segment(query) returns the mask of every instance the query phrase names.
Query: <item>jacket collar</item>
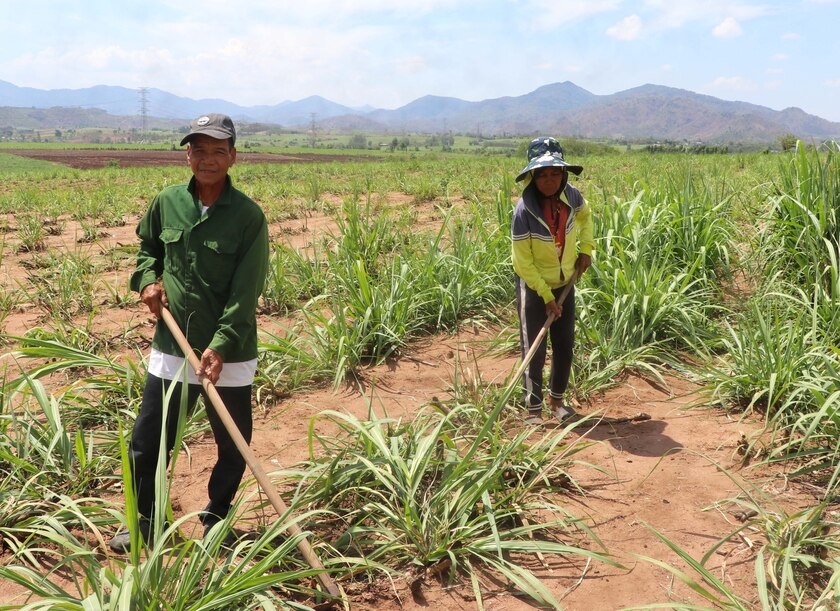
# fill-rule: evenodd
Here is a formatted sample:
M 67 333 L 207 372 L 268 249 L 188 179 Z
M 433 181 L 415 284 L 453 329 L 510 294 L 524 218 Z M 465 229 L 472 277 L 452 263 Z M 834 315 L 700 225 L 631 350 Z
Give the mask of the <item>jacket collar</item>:
M 537 196 L 536 187 L 532 182 L 524 190 L 522 196 L 526 208 L 540 219 L 542 216 L 542 207 Z M 566 189 L 569 185 L 566 185 L 560 195 L 559 200 L 574 212 L 574 208 L 570 203 L 566 193 Z
M 232 181 L 230 176 L 226 175 L 225 180 L 225 184 L 218 198 L 212 206 L 225 206 L 230 205 L 232 185 Z M 194 176 L 190 180 L 187 189 L 193 196 L 196 201 L 198 201 L 197 190 L 197 182 Z

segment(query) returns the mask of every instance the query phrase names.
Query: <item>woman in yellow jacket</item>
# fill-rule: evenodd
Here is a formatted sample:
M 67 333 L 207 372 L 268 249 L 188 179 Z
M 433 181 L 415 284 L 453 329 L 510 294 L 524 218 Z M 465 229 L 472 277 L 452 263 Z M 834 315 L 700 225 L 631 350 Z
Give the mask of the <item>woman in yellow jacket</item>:
M 575 416 L 575 411 L 565 399 L 572 363 L 575 322 L 574 286 L 561 305 L 556 300 L 575 272 L 581 276 L 591 264 L 591 254 L 595 248 L 591 210 L 580 192 L 568 182 L 569 172 L 579 175 L 583 167 L 565 162 L 562 148 L 555 138 L 541 137 L 533 140 L 528 147 L 528 164 L 517 176 L 516 181 L 527 181 L 515 208 L 512 221 L 512 259 L 516 277 L 517 305 L 519 314 L 521 347 L 523 359 L 551 313 L 556 317 L 548 332 L 552 347 L 549 393 L 552 415 L 562 421 Z M 542 421 L 543 401 L 543 372 L 547 350 L 547 339 L 545 336 L 523 375 L 523 400 L 528 411 L 527 423 L 537 425 Z

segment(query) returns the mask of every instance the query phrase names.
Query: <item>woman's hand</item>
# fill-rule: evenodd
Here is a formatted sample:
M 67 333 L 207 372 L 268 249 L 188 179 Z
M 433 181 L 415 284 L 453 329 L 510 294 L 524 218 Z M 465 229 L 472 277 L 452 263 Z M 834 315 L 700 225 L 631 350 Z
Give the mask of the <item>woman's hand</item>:
M 577 272 L 578 277 L 581 277 L 591 265 L 592 260 L 590 255 L 584 254 L 579 254 L 576 260 L 575 264 L 575 268 Z

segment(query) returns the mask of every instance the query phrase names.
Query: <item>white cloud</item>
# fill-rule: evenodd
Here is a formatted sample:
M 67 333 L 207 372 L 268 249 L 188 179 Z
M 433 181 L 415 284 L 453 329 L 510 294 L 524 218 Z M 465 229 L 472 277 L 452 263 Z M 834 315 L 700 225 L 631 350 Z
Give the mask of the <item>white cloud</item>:
M 739 36 L 743 33 L 742 29 L 737 20 L 732 17 L 727 17 L 712 30 L 713 36 L 720 38 L 731 38 Z
M 651 17 L 652 27 L 659 29 L 676 29 L 693 22 L 722 21 L 732 19 L 738 22 L 746 21 L 769 14 L 770 10 L 767 6 L 741 3 L 733 3 L 729 0 L 645 0 L 644 5 L 655 14 Z
M 100 84 L 153 87 L 194 98 L 224 98 L 240 104 L 270 104 L 317 94 L 347 105 L 394 107 L 428 93 L 478 99 L 525 93 L 547 82 L 569 79 L 588 89 L 605 93 L 653 81 L 714 94 L 726 91 L 730 99 L 759 99 L 768 104 L 767 80 L 784 78 L 777 105 L 805 105 L 809 95 L 837 116 L 830 92 L 840 89 L 840 71 L 831 76 L 815 50 L 802 44 L 806 40 L 826 39 L 840 2 L 757 0 L 499 0 L 483 3 L 466 0 L 307 0 L 301 2 L 206 0 L 146 0 L 112 11 L 108 0 L 54 3 L 1 1 L 15 16 L 4 31 L 5 45 L 0 45 L 0 78 L 22 86 L 45 88 L 77 88 Z M 640 41 L 639 56 L 615 52 L 616 41 Z M 733 44 L 748 37 L 755 36 L 750 53 L 734 56 Z M 708 45 L 712 33 L 720 37 L 742 35 L 724 45 Z M 725 75 L 712 84 L 715 67 Z M 788 59 L 771 54 L 789 50 Z
M 308 0 L 304 2 L 278 2 L 274 0 L 247 0 L 244 5 L 226 0 L 201 0 L 201 11 L 193 11 L 187 16 L 198 19 L 203 14 L 217 19 L 219 15 L 242 16 L 243 11 L 247 11 L 249 20 L 257 19 L 270 20 L 276 23 L 303 22 L 311 23 L 318 22 L 326 18 L 332 21 L 368 16 L 377 13 L 389 15 L 423 15 L 438 10 L 461 6 L 470 6 L 469 0 L 414 0 L 410 2 L 403 2 L 391 0 Z M 182 0 L 165 0 L 173 11 L 182 12 L 186 10 Z
M 617 10 L 621 4 L 623 0 L 565 0 L 561 2 L 554 0 L 530 0 L 525 8 L 526 13 L 533 16 L 531 20 L 531 28 L 538 30 L 551 30 L 561 26 L 577 22 L 601 14 Z
M 731 77 L 718 77 L 712 82 L 711 86 L 716 89 L 737 91 L 741 92 L 748 91 L 753 91 L 757 89 L 756 85 L 750 80 L 744 77 L 738 76 Z
M 397 53 L 383 54 L 370 52 L 383 36 L 382 30 L 365 26 L 332 31 L 316 28 L 264 25 L 251 27 L 247 37 L 216 37 L 192 36 L 195 24 L 188 24 L 180 28 L 189 35 L 173 38 L 166 51 L 150 45 L 144 48 L 127 48 L 116 45 L 86 46 L 78 44 L 66 51 L 48 47 L 36 53 L 24 54 L 3 63 L 3 78 L 21 86 L 48 88 L 77 88 L 103 84 L 137 87 L 147 85 L 194 98 L 223 97 L 242 104 L 274 103 L 287 99 L 299 99 L 316 93 L 334 99 L 351 90 L 357 100 L 366 99 L 370 91 L 358 88 L 359 74 L 377 71 L 380 83 L 388 83 L 400 69 L 416 73 L 423 68 L 416 50 L 406 58 Z M 274 91 L 276 97 L 266 99 L 266 91 Z M 201 41 L 213 39 L 215 44 L 205 45 Z M 398 95 L 384 86 L 391 98 Z
M 25 54 L 7 62 L 5 67 L 10 74 L 18 76 L 16 82 L 25 83 L 31 82 L 32 75 L 37 75 L 38 82 L 31 86 L 50 88 L 77 88 L 106 83 L 133 87 L 142 85 L 142 74 L 161 66 L 177 67 L 178 62 L 174 60 L 170 51 L 152 47 L 140 50 L 129 50 L 113 45 L 101 47 L 78 48 L 68 51 L 59 51 L 50 46 L 34 54 Z M 132 74 L 131 82 L 126 82 L 125 74 Z
M 416 55 L 397 59 L 396 59 L 394 63 L 398 70 L 410 74 L 417 74 L 426 71 L 429 67 L 427 61 L 421 56 Z
M 617 23 L 606 30 L 607 35 L 618 40 L 629 41 L 636 40 L 641 36 L 642 30 L 642 19 L 637 15 L 630 15 Z
M 787 54 L 781 53 L 776 53 L 769 58 L 773 61 L 780 62 L 786 61 L 790 58 Z

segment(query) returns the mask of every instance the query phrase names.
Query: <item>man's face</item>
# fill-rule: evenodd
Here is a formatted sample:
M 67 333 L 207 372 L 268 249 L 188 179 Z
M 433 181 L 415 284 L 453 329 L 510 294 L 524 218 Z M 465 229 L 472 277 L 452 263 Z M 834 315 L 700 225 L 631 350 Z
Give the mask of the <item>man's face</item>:
M 230 146 L 230 141 L 217 139 L 203 134 L 197 134 L 187 145 L 187 158 L 193 173 L 198 183 L 203 186 L 212 186 L 224 181 L 230 167 L 236 162 L 236 149 Z
M 543 196 L 548 197 L 555 195 L 563 184 L 566 178 L 566 172 L 560 168 L 554 167 L 546 167 L 536 170 L 534 179 L 537 188 Z

